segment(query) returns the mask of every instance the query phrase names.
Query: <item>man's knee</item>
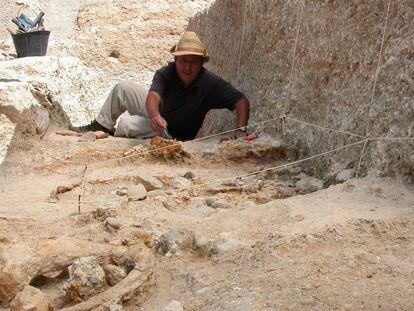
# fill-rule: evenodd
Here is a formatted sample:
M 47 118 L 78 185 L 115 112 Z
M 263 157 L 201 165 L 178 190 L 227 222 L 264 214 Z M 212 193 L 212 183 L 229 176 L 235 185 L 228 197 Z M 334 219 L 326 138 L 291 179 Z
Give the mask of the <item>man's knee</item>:
M 122 80 L 115 85 L 114 90 L 119 92 L 122 91 L 128 91 L 133 89 L 139 87 L 138 85 L 133 82 L 125 80 Z

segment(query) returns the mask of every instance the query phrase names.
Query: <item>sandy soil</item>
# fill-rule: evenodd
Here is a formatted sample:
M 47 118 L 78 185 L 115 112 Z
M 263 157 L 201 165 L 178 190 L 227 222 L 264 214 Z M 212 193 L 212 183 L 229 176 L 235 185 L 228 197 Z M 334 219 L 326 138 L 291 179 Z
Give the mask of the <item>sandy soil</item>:
M 125 310 L 161 310 L 173 300 L 179 301 L 186 310 L 411 310 L 414 303 L 414 190 L 397 179 L 368 177 L 330 186 L 317 192 L 305 193 L 295 186 L 295 177 L 302 171 L 302 167 L 292 167 L 276 173 L 257 174 L 247 178 L 233 178 L 290 161 L 276 154 L 266 153 L 261 157 L 234 160 L 213 149 L 226 146 L 217 140 L 186 144 L 185 148 L 191 157 L 169 160 L 139 155 L 126 158 L 122 155 L 144 141 L 111 137 L 93 142 L 78 142 L 77 138 L 59 136 L 49 131 L 43 140 L 33 139 L 16 142 L 0 168 L 0 237 L 17 244 L 36 245 L 71 237 L 75 241 L 129 247 L 130 232 L 138 228 L 150 237 L 147 246 L 155 260 L 154 281 L 122 305 Z M 131 33 L 127 27 L 132 21 L 120 25 L 121 34 L 114 27 L 100 34 L 99 29 L 105 25 L 105 19 L 90 20 L 91 16 L 103 14 L 107 17 L 111 2 L 98 0 L 81 6 L 80 1 L 72 0 L 62 4 L 58 1 L 40 1 L 49 17 L 49 25 L 62 35 L 51 47 L 53 54 L 76 54 L 90 66 L 103 67 L 118 77 L 131 76 L 147 83 L 151 72 L 166 60 L 168 47 L 177 39 L 189 16 L 199 9 L 189 5 L 207 5 L 208 1 L 156 1 L 159 7 L 145 0 L 142 9 L 124 1 L 113 1 L 122 14 L 112 17 L 119 22 L 125 17 L 124 5 L 141 13 Z M 204 238 L 215 246 L 214 251 L 201 251 L 192 245 L 165 254 L 159 251 L 162 235 L 171 230 L 186 231 Z M 158 196 L 152 196 L 140 201 L 131 201 L 117 194 L 135 185 L 135 176 L 143 171 L 162 180 L 164 185 Z M 53 276 L 35 284 L 50 300 L 57 309 L 65 304 L 63 287 L 68 278 Z M 171 187 L 171 181 L 189 171 L 196 175 L 189 188 Z M 57 196 L 53 194 L 58 187 L 83 182 L 85 165 L 87 169 L 84 193 L 81 186 Z M 213 208 L 206 203 L 213 197 L 230 204 L 229 208 Z M 105 220 L 110 216 L 125 224 L 119 229 L 109 229 Z M 122 50 L 112 55 L 114 37 L 125 43 Z M 126 44 L 136 33 L 137 50 Z M 178 16 L 174 23 L 166 27 L 171 15 Z M 91 47 L 96 47 L 96 55 L 90 52 Z M 81 213 L 77 214 L 81 195 Z
M 123 160 L 117 160 L 134 145 L 143 141 L 114 138 L 87 143 L 49 133 L 43 141 L 34 141 L 37 152 L 33 156 L 19 150 L 11 154 L 1 169 L 0 224 L 2 236 L 19 243 L 29 242 L 33 244 L 65 237 L 114 245 L 120 242 L 121 232 L 109 232 L 103 222 L 90 216 L 98 208 L 107 210 L 119 220 L 151 233 L 154 239 L 152 250 L 156 259 L 156 282 L 147 292 L 124 304 L 125 310 L 160 310 L 172 300 L 179 300 L 189 310 L 239 310 L 316 309 L 320 310 L 391 309 L 409 310 L 413 304 L 414 242 L 413 205 L 414 191 L 393 179 L 365 178 L 331 186 L 321 191 L 274 200 L 276 193 L 283 193 L 286 185 L 292 184 L 292 174 L 297 174 L 298 168 L 275 174 L 259 175 L 242 179 L 246 183 L 262 182 L 261 190 L 215 193 L 210 182 L 229 177 L 243 175 L 264 167 L 281 163 L 282 159 L 262 158 L 248 159 L 242 163 L 217 156 L 206 155 L 205 151 L 220 143 L 216 141 L 191 143 L 185 147 L 192 157 L 181 160 L 165 160 L 137 155 Z M 161 235 L 171 229 L 194 231 L 209 239 L 232 244 L 230 248 L 208 256 L 202 255 L 190 248 L 166 256 L 155 251 Z M 116 191 L 134 185 L 133 178 L 139 172 L 147 172 L 165 182 L 162 196 L 129 202 L 124 196 L 117 196 Z M 75 183 L 83 179 L 84 165 L 88 165 L 85 191 L 82 198 L 81 215 L 77 214 L 79 188 L 61 195 L 57 201 L 49 196 L 57 186 Z M 175 189 L 168 184 L 175 177 L 184 175 L 188 171 L 194 172 L 195 178 L 191 189 Z M 204 203 L 200 206 L 194 202 L 212 197 L 223 197 L 234 205 L 231 209 L 211 208 Z M 63 284 L 42 284 L 45 293 L 54 301 L 63 292 L 56 289 Z

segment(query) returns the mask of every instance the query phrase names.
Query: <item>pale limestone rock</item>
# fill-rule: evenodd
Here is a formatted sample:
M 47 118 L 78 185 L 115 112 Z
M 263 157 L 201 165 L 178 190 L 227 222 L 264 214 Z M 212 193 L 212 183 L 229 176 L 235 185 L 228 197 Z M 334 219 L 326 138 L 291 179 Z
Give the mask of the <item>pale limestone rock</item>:
M 21 131 L 20 127 L 23 126 L 25 135 L 43 135 L 49 121 L 44 113 L 34 113 L 34 116 L 30 117 L 23 115 L 29 111 L 38 109 L 42 106 L 48 110 L 52 119 L 63 126 L 67 126 L 69 122 L 78 125 L 87 123 L 95 117 L 113 83 L 110 79 L 97 70 L 87 68 L 79 59 L 72 57 L 60 57 L 47 56 L 43 57 L 29 57 L 5 61 L 0 61 L 0 109 L 0 163 L 3 162 L 4 158 L 16 131 Z M 33 131 L 26 132 L 26 128 L 32 128 Z M 2 107 L 7 105 L 7 109 Z
M 228 201 L 228 200 L 223 199 L 219 199 L 215 201 L 211 204 L 211 206 L 212 208 L 217 209 L 230 209 L 234 207 L 235 206 Z
M 143 184 L 139 183 L 141 184 L 134 185 L 130 185 L 128 188 L 127 193 L 128 197 L 128 201 L 133 201 L 144 200 L 147 196 L 147 191 Z
M 103 266 L 106 276 L 106 279 L 107 283 L 111 286 L 113 286 L 120 282 L 121 280 L 125 278 L 126 274 L 126 270 L 118 266 L 110 264 Z
M 199 232 L 196 232 L 194 236 L 193 249 L 194 250 L 201 256 L 210 256 L 213 252 L 213 243 L 205 236 Z
M 324 188 L 324 183 L 323 181 L 313 177 L 305 176 L 307 177 L 304 177 L 296 183 L 296 185 L 299 189 L 300 191 L 305 192 L 311 192 L 321 190 Z
M 122 311 L 124 310 L 122 306 L 122 305 L 117 304 L 113 304 L 107 303 L 109 304 L 105 304 L 93 309 L 92 311 Z
M 105 222 L 105 226 L 108 228 L 111 228 L 117 230 L 119 229 L 126 224 L 123 220 L 113 217 L 108 217 Z
M 177 230 L 170 230 L 165 233 L 161 236 L 157 245 L 157 250 L 164 254 L 169 253 L 176 253 L 180 250 L 186 249 L 190 248 L 193 244 L 194 238 L 194 233 L 186 229 L 181 229 Z
M 152 190 L 153 191 L 149 191 L 147 194 L 148 197 L 153 197 L 151 198 L 163 196 L 165 195 L 165 192 L 161 190 Z
M 172 300 L 168 305 L 163 308 L 163 311 L 183 311 L 184 309 L 184 307 L 182 303 L 176 300 Z
M 192 198 L 192 204 L 193 208 L 203 208 L 205 205 L 205 200 L 203 198 L 199 197 L 194 197 L 196 198 Z
M 9 274 L 4 272 L 0 272 L 0 304 L 5 303 L 10 301 L 15 297 L 19 290 L 19 283 L 14 279 L 12 275 Z
M 65 238 L 44 242 L 37 248 L 37 252 L 41 258 L 41 267 L 38 271 L 38 275 L 47 273 L 57 271 L 72 264 L 77 259 L 81 257 L 98 256 L 101 258 L 110 257 L 115 253 L 121 253 L 125 252 L 125 248 L 115 246 L 76 239 Z
M 218 197 L 211 196 L 209 197 L 208 197 L 205 199 L 206 203 L 208 206 L 212 206 L 213 203 L 218 200 Z
M 10 305 L 10 311 L 49 311 L 53 310 L 48 299 L 46 297 L 40 290 L 34 287 L 26 285 L 22 292 L 18 293 Z
M 240 248 L 240 244 L 236 242 L 229 241 L 221 244 L 216 245 L 215 249 L 214 247 L 214 252 L 219 254 L 227 252 L 238 248 L 239 246 Z
M 5 302 L 9 301 L 14 298 L 18 291 L 22 290 L 36 275 L 41 266 L 42 261 L 35 249 L 24 244 L 20 243 L 0 243 L 0 264 L 2 262 L 0 274 L 0 301 Z
M 68 282 L 65 287 L 66 294 L 73 300 L 77 302 L 84 301 L 98 293 L 102 291 L 105 285 L 105 272 L 94 257 L 90 256 L 91 257 L 83 257 L 78 259 L 68 268 L 69 272 L 69 278 Z
M 8 103 L 15 107 L 20 111 L 23 107 L 28 108 L 38 103 L 38 101 L 32 92 L 39 91 L 43 91 L 53 100 L 53 104 L 60 105 L 74 125 L 84 124 L 94 118 L 107 96 L 108 90 L 113 83 L 99 71 L 87 68 L 78 58 L 72 57 L 62 57 L 47 56 L 43 57 L 32 57 L 22 58 L 10 61 L 0 62 L 0 74 L 3 79 L 11 79 L 20 81 L 18 82 L 0 82 L 0 88 L 4 89 L 3 95 L 0 99 L 9 99 Z M 22 92 L 17 92 L 18 87 Z M 87 88 L 83 86 L 87 84 Z
M 188 179 L 180 176 L 176 176 L 178 177 L 174 177 L 171 182 L 171 187 L 175 188 L 176 189 L 183 189 L 191 187 L 192 184 L 191 180 Z
M 356 173 L 354 169 L 346 169 L 344 170 L 339 172 L 335 177 L 335 181 L 340 183 L 348 180 L 354 178 Z
M 163 183 L 158 179 L 144 172 L 140 172 L 135 176 L 135 180 L 137 183 L 141 183 L 144 185 L 146 190 L 149 191 L 160 189 L 162 189 L 163 185 Z

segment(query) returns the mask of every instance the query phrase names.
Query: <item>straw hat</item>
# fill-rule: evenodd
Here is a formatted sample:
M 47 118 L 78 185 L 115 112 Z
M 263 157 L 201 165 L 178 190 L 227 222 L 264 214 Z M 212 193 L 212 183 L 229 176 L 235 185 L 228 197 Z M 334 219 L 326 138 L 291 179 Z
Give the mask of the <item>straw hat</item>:
M 202 42 L 199 38 L 195 32 L 185 31 L 178 43 L 178 44 L 173 46 L 170 51 L 172 55 L 176 56 L 191 55 L 195 55 L 204 57 L 204 62 L 208 62 L 209 58 L 207 51 Z

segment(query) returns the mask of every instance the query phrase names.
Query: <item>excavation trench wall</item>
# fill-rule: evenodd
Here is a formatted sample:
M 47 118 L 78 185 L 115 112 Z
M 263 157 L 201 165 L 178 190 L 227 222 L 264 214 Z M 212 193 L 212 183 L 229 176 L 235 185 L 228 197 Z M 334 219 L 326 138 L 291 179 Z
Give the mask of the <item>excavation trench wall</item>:
M 247 0 L 218 0 L 204 13 L 196 16 L 190 21 L 188 29 L 197 31 L 204 41 L 212 58 L 207 67 L 240 88 L 252 102 L 250 124 L 283 116 L 285 111 L 287 116 L 317 125 L 369 137 L 414 137 L 414 0 L 391 1 L 383 48 L 374 95 L 371 101 L 389 0 L 347 1 L 338 0 L 324 1 L 304 1 L 301 15 L 301 1 Z M 414 175 L 414 140 L 404 140 L 400 141 L 376 140 L 368 142 L 362 161 L 363 169 L 382 174 L 397 174 Z M 301 151 L 300 158 L 313 155 L 358 141 L 360 137 L 323 130 L 285 119 L 285 140 Z M 308 162 L 308 166 L 318 171 L 357 166 L 363 144 Z M 219 132 L 234 123 L 229 114 L 224 118 L 216 112 L 209 115 L 204 132 Z M 273 121 L 252 129 L 278 136 L 283 132 L 282 121 Z

